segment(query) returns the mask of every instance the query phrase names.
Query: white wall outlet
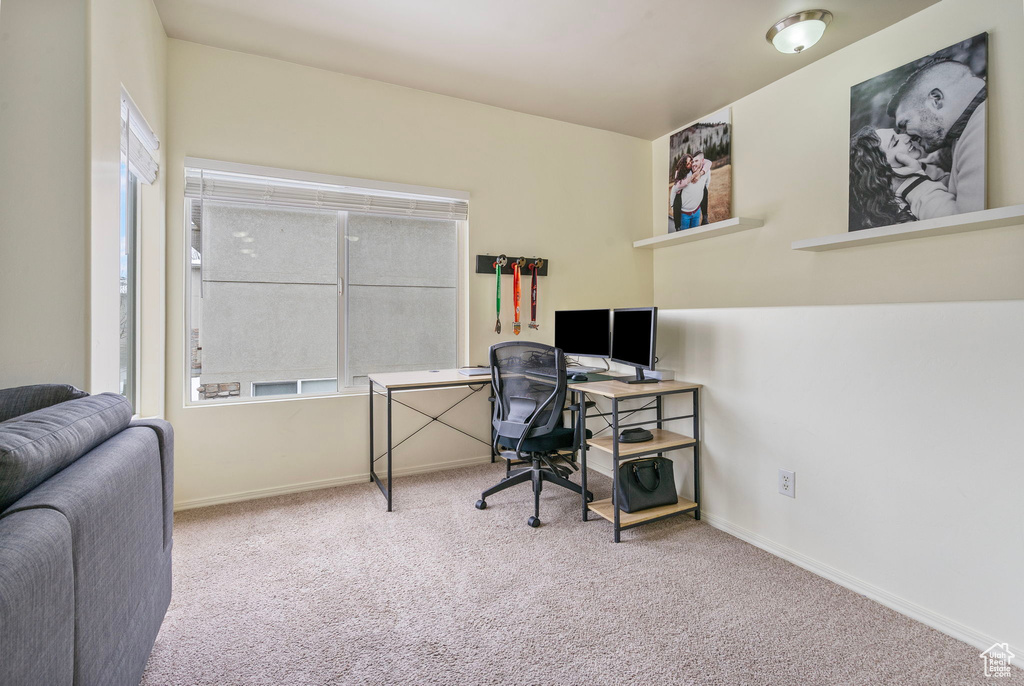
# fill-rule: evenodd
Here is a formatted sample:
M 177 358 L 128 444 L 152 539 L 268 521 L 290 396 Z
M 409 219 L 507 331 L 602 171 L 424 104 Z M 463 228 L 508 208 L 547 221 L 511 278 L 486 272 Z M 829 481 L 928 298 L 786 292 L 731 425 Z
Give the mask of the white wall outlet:
M 779 469 L 778 472 L 778 492 L 783 495 L 793 498 L 795 498 L 795 472 Z

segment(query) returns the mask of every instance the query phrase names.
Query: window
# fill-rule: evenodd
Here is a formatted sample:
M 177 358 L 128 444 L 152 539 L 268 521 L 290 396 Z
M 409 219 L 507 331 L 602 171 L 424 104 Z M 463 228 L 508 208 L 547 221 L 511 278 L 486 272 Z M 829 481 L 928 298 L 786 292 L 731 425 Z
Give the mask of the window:
M 121 101 L 121 148 L 120 173 L 119 228 L 119 392 L 126 397 L 137 411 L 139 354 L 138 299 L 139 286 L 138 273 L 139 198 L 141 183 L 154 184 L 159 168 L 153 156 L 160 144 L 127 94 L 122 90 Z
M 127 398 L 135 408 L 136 402 L 137 356 L 137 314 L 136 310 L 137 294 L 137 257 L 136 253 L 138 217 L 138 179 L 122 162 L 120 216 L 120 237 L 119 284 L 120 296 L 119 319 L 120 323 L 119 340 L 119 392 Z
M 466 194 L 188 159 L 186 163 L 186 204 L 191 270 L 188 299 L 190 399 L 194 402 L 334 393 L 350 388 L 365 389 L 368 373 L 455 367 L 459 357 L 459 253 L 468 213 Z

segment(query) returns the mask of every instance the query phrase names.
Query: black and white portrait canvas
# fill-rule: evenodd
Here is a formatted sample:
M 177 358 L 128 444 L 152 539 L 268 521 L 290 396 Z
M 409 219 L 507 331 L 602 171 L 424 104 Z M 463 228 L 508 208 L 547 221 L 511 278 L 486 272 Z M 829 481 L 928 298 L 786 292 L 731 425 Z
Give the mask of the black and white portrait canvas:
M 731 111 L 728 107 L 703 118 L 671 135 L 669 147 L 669 208 L 668 232 L 673 232 L 697 227 L 731 218 Z
M 986 107 L 987 99 L 988 33 L 983 33 L 851 87 L 849 230 L 853 231 L 982 210 L 986 207 Z

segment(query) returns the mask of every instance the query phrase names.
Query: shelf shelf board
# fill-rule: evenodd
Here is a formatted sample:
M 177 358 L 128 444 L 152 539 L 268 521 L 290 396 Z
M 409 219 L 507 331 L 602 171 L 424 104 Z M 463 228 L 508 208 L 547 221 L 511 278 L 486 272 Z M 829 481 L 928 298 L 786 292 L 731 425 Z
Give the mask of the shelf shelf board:
M 675 449 L 692 445 L 696 443 L 695 439 L 681 434 L 661 429 L 650 429 L 654 439 L 638 443 L 619 443 L 619 457 L 624 458 L 634 454 Z M 598 449 L 611 454 L 613 450 L 613 436 L 603 436 L 587 440 L 588 449 Z
M 792 250 L 825 251 L 927 237 L 1018 225 L 1024 225 L 1024 205 L 1011 206 L 899 224 L 890 226 L 873 228 L 816 238 L 794 241 L 791 246 Z
M 675 505 L 661 506 L 631 513 L 620 511 L 620 526 L 625 527 L 682 512 L 695 509 L 698 505 L 694 502 L 681 497 Z M 588 509 L 614 524 L 614 508 L 611 498 L 588 503 Z
M 760 219 L 736 217 L 690 229 L 685 229 L 633 242 L 633 248 L 655 249 L 719 236 L 761 227 L 765 223 Z

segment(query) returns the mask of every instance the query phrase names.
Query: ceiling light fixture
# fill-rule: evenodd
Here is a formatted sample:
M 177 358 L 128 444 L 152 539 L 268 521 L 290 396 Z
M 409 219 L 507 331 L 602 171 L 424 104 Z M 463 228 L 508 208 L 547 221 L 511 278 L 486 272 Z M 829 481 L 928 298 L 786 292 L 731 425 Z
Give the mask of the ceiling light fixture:
M 799 53 L 812 46 L 820 39 L 833 16 L 830 11 L 818 9 L 799 12 L 788 16 L 780 20 L 770 27 L 766 35 L 767 41 L 773 44 L 778 51 L 787 54 Z

